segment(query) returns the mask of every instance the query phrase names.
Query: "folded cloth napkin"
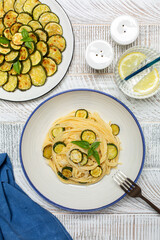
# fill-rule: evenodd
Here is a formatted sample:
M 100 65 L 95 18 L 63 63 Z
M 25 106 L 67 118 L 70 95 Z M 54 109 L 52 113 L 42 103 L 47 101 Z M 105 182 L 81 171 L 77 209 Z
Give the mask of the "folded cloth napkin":
M 57 218 L 30 199 L 15 182 L 13 174 L 12 166 L 9 158 L 7 154 L 0 154 L 0 240 L 71 240 L 71 237 Z

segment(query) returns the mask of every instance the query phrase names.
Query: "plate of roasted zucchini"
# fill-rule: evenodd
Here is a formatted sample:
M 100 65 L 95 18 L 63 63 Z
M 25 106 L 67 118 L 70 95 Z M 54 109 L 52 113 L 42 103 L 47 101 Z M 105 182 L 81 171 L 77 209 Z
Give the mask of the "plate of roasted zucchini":
M 0 3 L 0 98 L 5 100 L 18 101 L 25 101 L 37 98 L 45 94 L 52 89 L 62 80 L 66 73 L 71 62 L 74 48 L 74 38 L 71 24 L 66 14 L 60 5 L 54 0 L 39 1 L 37 0 L 1 0 Z

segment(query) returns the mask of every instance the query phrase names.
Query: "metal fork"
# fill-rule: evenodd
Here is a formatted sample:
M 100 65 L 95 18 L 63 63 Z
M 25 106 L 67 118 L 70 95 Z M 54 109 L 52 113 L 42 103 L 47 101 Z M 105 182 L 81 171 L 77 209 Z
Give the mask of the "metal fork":
M 121 171 L 117 171 L 113 176 L 114 181 L 124 190 L 124 192 L 128 194 L 129 196 L 134 198 L 139 197 L 149 204 L 150 206 L 160 214 L 160 209 L 157 207 L 151 202 L 142 195 L 142 192 L 140 187 L 129 178 L 123 173 Z

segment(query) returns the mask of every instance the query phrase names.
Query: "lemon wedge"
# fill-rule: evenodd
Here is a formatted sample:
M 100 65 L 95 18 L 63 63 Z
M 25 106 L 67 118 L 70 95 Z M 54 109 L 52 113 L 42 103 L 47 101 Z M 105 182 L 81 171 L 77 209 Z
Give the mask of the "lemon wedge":
M 130 53 L 121 58 L 119 62 L 118 67 L 119 74 L 121 78 L 122 79 L 123 79 L 132 73 L 138 66 L 139 65 L 146 59 L 146 55 L 140 52 L 133 52 L 131 53 Z
M 159 74 L 156 68 L 154 69 L 140 80 L 133 88 L 134 92 L 138 92 L 139 94 L 143 94 L 143 95 L 151 93 L 155 91 L 159 86 Z

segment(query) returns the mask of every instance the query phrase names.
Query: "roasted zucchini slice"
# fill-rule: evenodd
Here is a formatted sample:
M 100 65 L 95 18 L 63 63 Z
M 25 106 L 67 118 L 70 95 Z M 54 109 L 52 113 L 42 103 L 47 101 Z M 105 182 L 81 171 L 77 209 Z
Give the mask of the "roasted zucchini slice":
M 33 10 L 33 9 L 36 5 L 40 3 L 39 0 L 26 0 L 23 6 L 23 9 L 26 13 L 27 12 L 31 14 Z
M 112 160 L 113 159 L 116 157 L 117 157 L 118 153 L 118 149 L 116 145 L 114 144 L 109 143 L 108 145 L 107 143 L 107 154 L 108 160 Z
M 71 150 L 69 157 L 71 161 L 75 163 L 79 163 L 83 160 L 83 156 L 82 152 L 78 149 L 75 149 Z
M 66 177 L 68 179 L 72 177 L 72 169 L 73 171 L 72 167 L 69 167 L 67 166 L 63 168 L 62 171 L 62 175 Z
M 114 136 L 117 136 L 118 135 L 120 131 L 120 127 L 116 124 L 111 124 L 112 132 Z
M 44 69 L 40 64 L 39 66 L 33 67 L 32 68 L 30 72 L 29 73 L 31 77 L 32 83 L 34 86 L 41 86 L 45 84 L 47 76 L 46 77 L 46 73 Z
M 8 40 L 12 40 L 12 35 L 10 29 L 11 28 L 8 28 L 4 29 L 3 33 L 4 37 L 8 39 Z
M 5 27 L 7 27 L 7 28 L 12 26 L 12 23 L 13 25 L 16 21 L 18 15 L 15 11 L 11 10 L 7 12 L 6 13 L 3 18 L 3 22 Z
M 9 48 L 10 46 L 9 42 L 6 44 L 0 43 L 0 46 L 4 48 Z
M 19 59 L 21 61 L 26 61 L 28 59 L 29 55 L 27 48 L 22 46 L 20 50 L 20 54 Z
M 41 23 L 37 22 L 39 21 L 33 20 L 29 22 L 28 25 L 32 27 L 33 31 L 38 30 L 36 29 L 41 29 L 42 27 Z
M 10 53 L 5 56 L 5 61 L 11 63 L 12 63 L 16 62 L 19 58 L 19 52 L 15 51 L 11 51 Z
M 5 56 L 0 54 L 0 66 L 3 65 L 5 57 Z
M 4 61 L 3 65 L 0 66 L 0 71 L 2 71 L 6 72 L 10 71 L 12 67 L 12 63 L 7 63 L 9 62 Z
M 88 129 L 84 130 L 81 134 L 81 140 L 86 141 L 90 144 L 94 143 L 96 139 L 96 134 L 91 130 Z
M 18 46 L 23 44 L 22 38 L 23 40 L 23 38 L 21 33 L 17 33 L 12 37 L 12 41 L 14 45 L 18 45 Z
M 56 46 L 54 47 L 56 47 L 62 52 L 65 50 L 66 46 L 66 42 L 63 36 L 59 35 L 55 35 L 51 37 L 50 37 L 48 41 L 49 48 L 50 47 Z
M 8 12 L 10 10 L 14 10 L 14 4 L 15 0 L 3 0 L 3 7 L 5 12 Z
M 18 89 L 22 90 L 20 91 L 25 91 L 29 89 L 30 89 L 32 84 L 31 83 L 31 79 L 29 74 L 20 74 L 18 77 Z
M 36 44 L 39 40 L 39 37 L 36 33 L 32 32 L 30 32 L 29 35 L 30 39 L 31 37 Z
M 17 87 L 17 81 L 18 83 L 17 78 L 17 76 L 13 76 L 9 75 L 8 81 L 4 86 L 3 84 L 3 89 L 8 92 L 14 92 Z
M 26 59 L 28 60 L 22 62 L 22 74 L 26 74 L 29 73 L 30 69 L 31 71 L 32 66 L 30 58 Z
M 10 45 L 11 49 L 17 51 L 21 49 L 21 45 L 15 45 L 11 40 Z
M 54 35 L 58 35 L 56 34 L 61 35 L 63 34 L 63 31 L 61 25 L 57 24 L 59 23 L 52 22 L 48 22 L 50 23 L 46 24 L 45 29 L 47 32 L 49 37 L 53 36 Z
M 96 178 L 101 176 L 102 172 L 102 168 L 99 166 L 98 166 L 94 169 L 89 171 L 91 176 Z
M 68 178 L 64 176 L 63 175 L 59 170 L 57 173 L 59 177 L 60 177 L 64 180 L 68 180 Z
M 2 18 L 4 16 L 5 12 L 4 11 L 3 4 L 4 0 L 1 0 L 0 3 L 0 18 Z
M 11 29 L 11 34 L 13 35 L 18 32 L 19 29 L 22 25 L 22 23 L 19 23 L 17 22 L 13 24 L 10 29 Z
M 11 69 L 8 73 L 13 76 L 17 76 L 18 74 L 14 69 L 13 65 Z M 21 64 L 20 65 L 21 67 Z
M 6 54 L 10 53 L 11 49 L 9 48 L 5 48 L 1 46 L 0 47 L 0 54 L 4 55 L 8 55 Z
M 31 48 L 28 49 L 29 53 L 29 54 L 33 54 L 36 50 L 37 48 L 36 47 L 36 43 L 34 42 L 30 42 L 32 46 L 32 50 Z
M 75 117 L 78 117 L 86 119 L 88 118 L 88 111 L 84 109 L 78 109 L 75 113 Z
M 3 22 L 1 18 L 0 20 L 0 35 L 2 35 L 5 28 L 5 25 L 4 27 Z
M 29 14 L 25 12 L 22 12 L 21 14 L 20 12 L 17 18 L 17 22 L 19 22 L 25 25 L 26 25 L 32 20 L 32 16 Z
M 48 35 L 46 31 L 42 29 L 38 29 L 34 32 L 39 36 L 39 40 L 41 40 L 47 42 L 48 38 Z
M 63 132 L 65 131 L 65 128 L 63 127 L 55 127 L 52 131 L 52 136 L 55 138 Z
M 33 12 L 33 18 L 36 20 L 38 20 L 40 16 L 42 13 L 50 11 L 49 5 L 48 7 L 46 4 L 38 4 L 38 5 L 34 7 Z
M 59 19 L 57 15 L 55 13 L 49 12 L 44 12 L 46 13 L 42 13 L 39 18 L 39 22 L 41 23 L 43 27 L 48 23 L 50 22 L 54 22 L 59 23 Z
M 0 86 L 2 86 L 7 83 L 9 75 L 8 72 L 6 72 L 0 71 Z
M 34 30 L 30 27 L 32 26 L 22 25 L 19 29 L 18 33 L 19 32 L 22 32 L 23 28 L 24 29 L 28 32 L 32 32 Z
M 57 65 L 53 59 L 49 58 L 44 58 L 42 62 L 42 64 L 45 69 L 47 73 L 47 76 L 52 76 L 57 70 Z
M 17 13 L 19 13 L 23 12 L 23 6 L 26 0 L 16 0 L 14 4 L 14 8 Z
M 83 166 L 87 164 L 88 162 L 88 158 L 87 154 L 83 153 L 82 154 L 82 161 L 80 163 L 81 166 Z
M 45 159 L 50 159 L 52 156 L 52 145 L 50 144 L 46 146 L 45 146 L 43 150 L 43 157 L 47 158 Z
M 60 64 L 62 60 L 62 54 L 57 47 L 51 47 L 50 46 L 49 51 L 48 57 L 53 58 L 51 59 L 56 60 L 54 61 L 58 64 Z
M 64 142 L 59 142 L 61 141 L 57 142 L 53 145 L 53 149 L 56 154 L 61 154 L 66 146 Z
M 47 55 L 49 51 L 49 48 L 47 43 L 43 41 L 39 41 L 36 46 L 37 46 L 37 49 L 41 52 L 43 57 Z
M 34 54 L 33 52 L 32 56 L 31 54 L 30 57 L 32 65 L 32 66 L 36 66 L 40 64 L 41 63 L 43 58 L 41 52 L 38 50 L 36 50 Z

